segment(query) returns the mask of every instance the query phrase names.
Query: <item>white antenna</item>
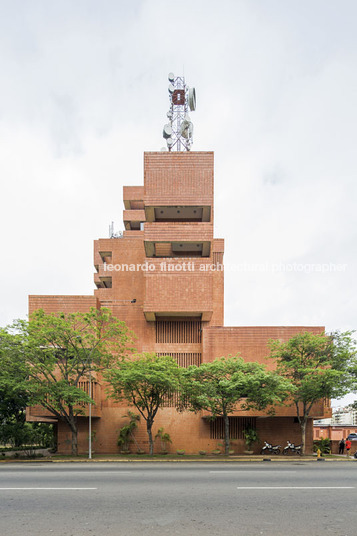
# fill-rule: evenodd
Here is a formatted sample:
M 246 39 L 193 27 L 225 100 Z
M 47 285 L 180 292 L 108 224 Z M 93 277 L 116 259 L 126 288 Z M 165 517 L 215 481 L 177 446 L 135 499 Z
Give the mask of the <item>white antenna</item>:
M 190 88 L 186 85 L 184 77 L 175 77 L 174 73 L 169 73 L 168 77 L 169 83 L 168 92 L 169 90 L 170 107 L 167 115 L 169 122 L 163 127 L 163 136 L 166 140 L 167 146 L 169 151 L 173 150 L 180 151 L 184 150 L 189 151 L 193 142 L 193 125 L 187 112 L 196 110 L 196 94 L 194 88 Z
M 123 237 L 123 233 L 121 231 L 115 232 L 114 229 L 114 223 L 113 220 L 109 226 L 109 238 L 113 239 L 114 238 L 121 238 Z

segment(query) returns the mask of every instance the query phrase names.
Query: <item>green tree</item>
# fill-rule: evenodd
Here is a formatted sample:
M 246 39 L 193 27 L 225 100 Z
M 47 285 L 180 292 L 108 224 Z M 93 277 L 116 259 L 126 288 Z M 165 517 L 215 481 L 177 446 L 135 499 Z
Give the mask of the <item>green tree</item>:
M 11 334 L 5 329 L 0 329 L 0 443 L 5 444 L 9 444 L 15 448 L 24 446 L 35 445 L 46 447 L 53 446 L 53 427 L 51 424 L 39 423 L 30 423 L 26 422 L 26 408 L 29 404 L 28 380 L 28 370 L 26 366 L 26 362 L 22 359 L 23 349 L 22 338 L 20 334 Z
M 306 432 L 306 426 L 313 404 L 325 398 L 339 398 L 351 390 L 351 371 L 356 353 L 356 346 L 352 336 L 352 332 L 335 332 L 328 336 L 324 334 L 315 335 L 310 332 L 304 332 L 296 335 L 286 342 L 275 340 L 270 340 L 271 358 L 275 360 L 277 372 L 291 382 L 293 388 L 291 392 L 291 398 L 296 409 L 296 414 L 301 428 L 302 442 L 302 453 L 305 454 Z
M 32 404 L 40 404 L 59 420 L 65 422 L 70 428 L 72 435 L 72 455 L 78 455 L 78 416 L 84 414 L 85 405 L 94 402 L 80 386 L 80 382 L 86 381 L 92 372 L 100 372 L 103 368 L 111 365 L 113 361 L 121 358 L 129 352 L 132 341 L 130 333 L 125 324 L 113 316 L 108 309 L 92 309 L 86 313 L 69 313 L 45 314 L 43 310 L 38 310 L 32 314 L 29 321 L 17 321 L 12 327 L 22 336 L 22 360 L 26 364 L 28 376 L 27 387 Z
M 213 418 L 222 417 L 224 421 L 224 437 L 225 455 L 229 455 L 229 415 L 236 410 L 238 402 L 240 402 L 240 409 L 245 410 L 253 409 L 262 410 L 268 406 L 282 402 L 287 395 L 287 391 L 290 384 L 274 373 L 267 371 L 264 365 L 253 362 L 245 362 L 240 356 L 218 358 L 209 363 L 204 363 L 199 366 L 190 366 L 184 373 L 182 396 L 182 410 L 185 406 L 190 410 L 195 412 L 203 410 L 209 411 Z
M 21 353 L 22 345 L 22 340 L 20 336 L 16 334 L 12 335 L 5 329 L 0 329 L 0 443 L 4 444 L 8 443 L 16 447 L 22 446 L 25 440 L 25 435 L 26 408 L 29 399 L 26 382 L 27 376 L 27 371 L 25 365 L 18 357 Z
M 180 383 L 181 371 L 175 360 L 169 356 L 156 356 L 156 354 L 143 353 L 132 359 L 127 359 L 120 362 L 118 366 L 110 369 L 104 375 L 111 387 L 110 397 L 116 400 L 122 400 L 126 399 L 129 403 L 136 407 L 146 422 L 146 427 L 149 440 L 149 453 L 153 456 L 154 443 L 152 435 L 152 428 L 156 414 L 170 396 L 179 389 Z

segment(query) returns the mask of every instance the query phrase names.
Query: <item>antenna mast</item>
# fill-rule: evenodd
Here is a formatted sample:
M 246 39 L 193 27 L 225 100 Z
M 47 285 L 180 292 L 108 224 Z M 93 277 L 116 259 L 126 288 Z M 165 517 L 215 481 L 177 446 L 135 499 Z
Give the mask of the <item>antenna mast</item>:
M 193 125 L 187 112 L 196 110 L 196 97 L 195 88 L 190 88 L 186 85 L 184 77 L 175 77 L 174 73 L 169 73 L 168 78 L 170 83 L 168 89 L 169 94 L 170 106 L 167 116 L 170 121 L 164 127 L 163 132 L 163 136 L 166 140 L 168 150 L 185 151 L 189 151 L 193 142 Z

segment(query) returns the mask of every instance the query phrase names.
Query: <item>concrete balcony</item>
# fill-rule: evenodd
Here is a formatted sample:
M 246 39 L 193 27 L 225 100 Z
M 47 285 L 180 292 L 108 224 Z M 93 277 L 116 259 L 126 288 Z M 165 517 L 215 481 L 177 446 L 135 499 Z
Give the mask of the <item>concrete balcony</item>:
M 209 222 L 211 221 L 211 207 L 199 205 L 185 206 L 179 206 L 145 206 L 145 216 L 147 222 Z
M 144 244 L 147 257 L 162 256 L 169 256 L 173 257 L 184 256 L 201 256 L 206 257 L 210 255 L 211 245 L 213 238 L 213 226 L 211 223 L 181 222 L 156 222 L 152 223 L 146 223 L 144 229 Z M 161 244 L 171 244 L 171 249 L 162 254 L 162 249 Z
M 213 311 L 213 294 L 212 283 L 213 279 L 211 273 L 193 272 L 185 272 L 149 273 L 145 274 L 146 297 L 143 305 L 143 309 L 145 316 L 148 321 L 152 321 L 159 317 L 168 316 L 192 316 L 199 317 L 204 321 L 210 321 Z
M 143 202 L 144 196 L 144 186 L 123 186 L 123 197 L 124 205 L 127 210 L 140 210 L 144 208 Z
M 248 417 L 252 416 L 263 417 L 269 416 L 269 412 L 272 408 L 270 406 L 264 410 L 256 410 L 252 409 L 247 411 L 247 410 L 242 409 L 242 404 L 240 401 L 236 406 L 234 410 L 229 414 L 232 416 L 239 416 Z M 282 406 L 278 405 L 274 407 L 274 417 L 296 417 L 296 408 L 295 404 L 288 405 L 288 402 Z M 326 418 L 330 415 L 324 413 L 324 408 L 328 409 L 324 400 L 320 400 L 313 405 L 308 418 L 318 419 L 319 418 Z M 202 417 L 208 417 L 212 414 L 206 411 L 202 411 Z M 300 411 L 301 415 L 303 409 L 301 404 Z M 330 407 L 331 414 L 332 416 L 332 411 Z
M 197 242 L 209 241 L 213 240 L 213 224 L 204 222 L 154 222 L 152 223 L 146 223 L 144 229 L 144 237 L 145 241 L 162 242 L 178 242 L 182 241 Z
M 99 289 L 111 289 L 112 287 L 112 276 L 110 272 L 104 272 L 103 266 L 99 266 L 99 271 L 101 273 L 95 273 L 94 276 L 94 282 L 98 290 Z
M 144 210 L 124 210 L 123 213 L 123 217 L 124 225 L 126 230 L 140 230 L 141 224 L 146 221 L 145 220 L 145 214 Z

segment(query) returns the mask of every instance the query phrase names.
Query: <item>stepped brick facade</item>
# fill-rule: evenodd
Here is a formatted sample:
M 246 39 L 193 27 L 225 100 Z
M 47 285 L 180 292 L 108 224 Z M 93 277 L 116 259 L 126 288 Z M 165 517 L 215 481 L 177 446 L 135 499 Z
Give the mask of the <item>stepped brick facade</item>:
M 29 296 L 29 313 L 41 308 L 48 312 L 65 312 L 86 311 L 93 307 L 107 307 L 137 335 L 137 352 L 144 351 L 173 356 L 181 366 L 210 362 L 217 357 L 240 354 L 246 361 L 256 361 L 267 364 L 268 339 L 275 338 L 285 341 L 299 332 L 308 331 L 319 333 L 324 332 L 324 327 L 224 327 L 224 277 L 223 266 L 224 240 L 213 236 L 214 210 L 214 156 L 212 152 L 152 152 L 144 154 L 144 186 L 124 187 L 124 206 L 123 217 L 125 230 L 120 238 L 99 239 L 94 242 L 95 289 L 94 296 Z M 222 439 L 223 428 L 220 418 L 213 422 L 207 419 L 207 414 L 178 413 L 174 407 L 164 407 L 158 414 L 154 424 L 154 435 L 160 426 L 170 434 L 172 441 L 171 450 L 183 449 L 188 453 L 196 453 L 200 450 L 212 451 Z M 288 440 L 300 443 L 300 428 L 296 421 L 294 407 L 277 407 L 275 416 L 271 417 L 265 412 L 249 412 L 238 410 L 230 417 L 233 450 L 243 452 L 244 442 L 242 432 L 246 426 L 255 426 L 262 439 L 283 444 Z M 125 423 L 126 406 L 107 399 L 104 388 L 99 381 L 94 384 L 95 405 L 92 424 L 95 434 L 93 449 L 97 453 L 116 453 L 118 432 Z M 71 434 L 66 425 L 58 422 L 58 451 L 64 453 L 70 452 Z M 88 417 L 79 417 L 79 452 L 86 452 L 88 448 Z M 322 418 L 330 415 L 329 404 L 322 402 L 314 405 L 311 417 Z M 36 406 L 28 410 L 28 420 L 45 420 L 50 417 L 43 408 Z M 145 427 L 142 421 L 136 434 L 137 441 L 145 451 L 149 447 Z M 307 429 L 307 449 L 312 447 L 312 418 Z

